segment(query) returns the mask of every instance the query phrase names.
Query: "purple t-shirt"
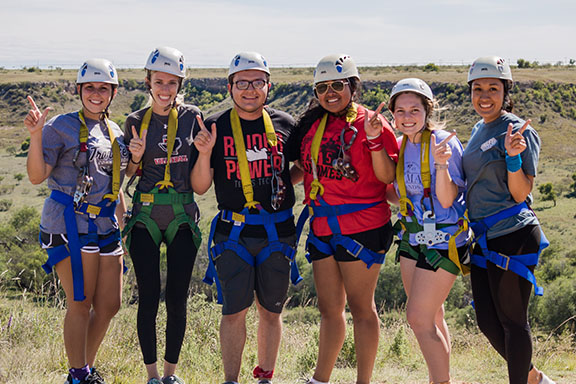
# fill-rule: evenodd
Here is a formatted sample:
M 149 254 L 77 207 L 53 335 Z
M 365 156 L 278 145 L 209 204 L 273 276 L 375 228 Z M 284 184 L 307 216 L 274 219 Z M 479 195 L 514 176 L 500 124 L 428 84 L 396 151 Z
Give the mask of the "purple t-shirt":
M 76 188 L 79 168 L 85 165 L 87 160 L 85 153 L 80 153 L 75 167 L 73 161 L 74 157 L 79 148 L 79 134 L 81 123 L 77 112 L 56 116 L 46 123 L 42 131 L 42 142 L 44 161 L 53 168 L 47 180 L 47 185 L 52 190 L 57 190 L 72 196 Z M 89 175 L 93 177 L 93 185 L 85 201 L 92 204 L 100 203 L 105 194 L 111 193 L 113 156 L 109 132 L 107 126 L 98 121 L 85 118 L 86 124 L 89 131 L 88 143 L 88 161 Z M 47 233 L 66 233 L 64 218 L 64 206 L 48 197 L 45 201 L 42 213 L 40 229 Z M 107 120 L 120 146 L 121 160 L 121 170 L 120 181 L 122 182 L 129 157 L 122 131 L 114 121 Z M 109 218 L 102 217 L 95 219 L 99 234 L 106 234 L 117 228 L 117 224 Z M 88 217 L 83 214 L 76 214 L 79 233 L 88 233 Z

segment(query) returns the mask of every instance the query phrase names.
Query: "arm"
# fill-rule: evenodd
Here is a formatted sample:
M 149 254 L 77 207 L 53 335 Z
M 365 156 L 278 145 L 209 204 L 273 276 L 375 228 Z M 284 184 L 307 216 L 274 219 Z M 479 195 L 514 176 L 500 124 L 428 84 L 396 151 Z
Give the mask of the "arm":
M 214 170 L 210 166 L 211 154 L 217 138 L 217 131 L 216 124 L 212 122 L 211 131 L 208 131 L 205 126 L 199 114 L 196 118 L 199 125 L 200 129 L 194 140 L 194 144 L 199 152 L 198 158 L 190 174 L 192 190 L 193 189 L 195 193 L 202 195 L 209 189 L 212 183 Z
M 303 181 L 304 172 L 302 168 L 299 160 L 296 160 L 290 170 L 291 181 L 293 185 L 297 184 Z
M 31 103 L 31 108 L 24 121 L 24 123 L 30 134 L 30 145 L 27 158 L 27 171 L 31 184 L 40 184 L 49 176 L 53 168 L 53 167 L 45 162 L 42 145 L 42 130 L 45 123 L 47 115 L 51 108 L 46 108 L 42 114 L 31 97 L 29 95 L 27 100 Z
M 435 190 L 438 200 L 444 209 L 451 207 L 458 194 L 458 186 L 453 182 L 449 172 L 448 162 L 453 154 L 451 148 L 448 144 L 448 142 L 456 133 L 452 132 L 448 137 L 438 144 L 436 144 L 436 136 L 432 133 L 431 140 L 431 148 L 434 159 L 434 165 L 436 172 Z
M 508 156 L 506 160 L 508 177 L 508 188 L 514 200 L 518 203 L 525 201 L 528 195 L 532 191 L 534 176 L 528 175 L 525 174 L 521 166 L 521 159 L 520 154 L 527 148 L 527 144 L 523 134 L 531 121 L 529 118 L 522 127 L 514 133 L 512 133 L 513 125 L 509 123 L 505 141 L 506 152 Z
M 124 222 L 124 216 L 127 210 L 124 193 L 123 193 L 122 189 L 121 189 L 118 196 L 119 200 L 117 206 L 116 204 L 115 215 L 121 232 L 124 228 L 125 223 Z
M 399 206 L 399 198 L 397 194 L 393 183 L 387 185 L 386 194 L 386 198 L 389 203 L 394 205 Z
M 386 103 L 382 102 L 371 117 L 368 117 L 368 110 L 364 117 L 364 128 L 367 138 L 367 146 L 371 153 L 372 163 L 375 175 L 381 182 L 388 184 L 394 182 L 396 163 L 391 159 L 386 150 L 384 133 L 384 119 L 380 114 L 381 110 Z

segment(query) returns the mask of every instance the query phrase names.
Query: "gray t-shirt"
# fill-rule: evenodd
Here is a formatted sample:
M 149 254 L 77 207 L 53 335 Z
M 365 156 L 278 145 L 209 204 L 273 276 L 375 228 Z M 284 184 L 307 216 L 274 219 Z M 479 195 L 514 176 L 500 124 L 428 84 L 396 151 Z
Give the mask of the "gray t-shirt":
M 52 190 L 57 190 L 72 196 L 76 188 L 79 169 L 73 165 L 73 159 L 79 148 L 79 134 L 81 123 L 77 112 L 56 116 L 46 123 L 42 131 L 42 141 L 44 161 L 53 168 L 47 180 L 47 185 Z M 89 131 L 88 148 L 89 175 L 93 177 L 93 185 L 85 201 L 92 204 L 100 203 L 104 195 L 111 192 L 113 154 L 107 126 L 99 121 L 89 119 L 85 119 Z M 64 206 L 48 197 L 45 201 L 41 221 L 41 230 L 47 233 L 67 233 L 63 216 Z M 129 154 L 124 142 L 123 132 L 115 122 L 108 120 L 120 146 L 121 160 L 121 183 L 129 158 Z M 95 220 L 99 234 L 106 234 L 117 228 L 117 224 L 109 218 L 102 217 Z M 76 214 L 79 233 L 88 233 L 88 216 L 83 214 Z M 86 163 L 86 153 L 80 153 L 78 157 L 77 166 L 82 168 Z
M 197 115 L 203 116 L 196 106 L 182 104 L 178 106 L 178 128 L 170 163 L 170 179 L 174 186 L 174 190 L 179 193 L 193 193 L 190 181 L 190 173 L 198 157 L 198 152 L 193 143 L 194 137 L 200 129 L 196 120 Z M 146 148 L 142 160 L 142 175 L 136 187 L 138 191 L 146 193 L 154 189 L 156 183 L 164 179 L 165 168 L 167 157 L 167 132 L 168 116 L 162 116 L 152 113 L 146 139 Z M 157 224 L 161 230 L 165 230 L 174 218 L 172 206 L 160 205 L 154 205 L 152 209 L 151 217 Z M 125 140 L 128 144 L 132 138 L 132 125 L 140 135 L 141 122 L 148 108 L 144 108 L 129 115 L 125 123 Z M 195 202 L 184 206 L 186 213 L 198 223 L 199 217 L 199 211 Z M 134 204 L 132 209 L 133 215 L 137 215 L 141 208 L 141 204 Z
M 508 124 L 512 123 L 514 133 L 526 122 L 510 112 L 490 123 L 486 124 L 482 121 L 478 122 L 473 129 L 470 140 L 463 154 L 463 166 L 467 182 L 467 192 L 466 201 L 470 220 L 474 221 L 492 215 L 517 204 L 514 200 L 508 188 L 505 145 L 504 145 Z M 526 141 L 527 147 L 521 154 L 523 172 L 527 175 L 536 176 L 541 142 L 537 132 L 529 125 L 523 134 Z M 538 220 L 532 211 L 527 211 L 520 214 L 498 222 L 488 231 L 488 238 L 495 238 L 515 231 L 527 225 L 538 224 Z M 525 201 L 530 204 L 533 200 L 530 193 Z

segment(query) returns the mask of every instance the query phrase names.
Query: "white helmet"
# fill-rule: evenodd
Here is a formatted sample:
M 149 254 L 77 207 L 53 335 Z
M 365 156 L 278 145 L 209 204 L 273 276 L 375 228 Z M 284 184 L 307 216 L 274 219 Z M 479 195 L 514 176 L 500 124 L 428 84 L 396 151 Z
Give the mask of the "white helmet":
M 358 70 L 353 60 L 349 55 L 341 54 L 334 54 L 326 56 L 319 61 L 314 71 L 314 83 L 315 85 L 321 82 L 348 78 L 353 77 L 359 78 Z
M 238 72 L 246 70 L 258 70 L 266 73 L 270 76 L 270 71 L 266 60 L 261 54 L 254 52 L 241 52 L 234 57 L 231 62 L 229 68 L 228 77 Z
M 474 80 L 484 78 L 495 78 L 505 80 L 512 82 L 513 80 L 510 67 L 506 60 L 497 56 L 488 56 L 476 59 L 470 68 L 468 75 L 468 83 Z
M 184 56 L 179 50 L 169 47 L 159 47 L 149 54 L 145 67 L 146 70 L 163 72 L 174 75 L 181 78 L 186 78 L 186 69 Z
M 79 84 L 91 82 L 102 82 L 117 85 L 119 84 L 117 72 L 114 66 L 109 60 L 103 59 L 89 59 L 79 69 L 76 83 Z
M 390 96 L 390 101 L 388 107 L 391 111 L 392 106 L 392 102 L 397 95 L 404 92 L 411 92 L 419 94 L 432 101 L 434 100 L 434 96 L 432 91 L 428 84 L 422 80 L 417 78 L 408 78 L 400 80 L 396 83 L 392 89 Z

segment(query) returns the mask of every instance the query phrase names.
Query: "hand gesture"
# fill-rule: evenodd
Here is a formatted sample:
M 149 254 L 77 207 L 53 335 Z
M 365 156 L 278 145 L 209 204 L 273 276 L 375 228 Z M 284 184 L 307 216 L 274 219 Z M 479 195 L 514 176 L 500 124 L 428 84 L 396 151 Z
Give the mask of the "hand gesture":
M 31 106 L 31 108 L 26 117 L 24 123 L 30 134 L 32 136 L 40 132 L 45 124 L 48 112 L 53 109 L 49 107 L 45 108 L 43 112 L 41 112 L 35 103 L 32 97 L 28 96 L 27 98 Z
M 532 120 L 528 119 L 522 127 L 514 133 L 512 134 L 513 124 L 509 123 L 505 139 L 505 148 L 508 155 L 512 157 L 517 155 L 523 152 L 527 147 L 527 145 L 523 135 L 524 132 Z
M 133 124 L 131 128 L 132 130 L 132 138 L 129 144 L 129 150 L 132 156 L 132 160 L 134 163 L 138 163 L 141 161 L 145 151 L 146 145 L 146 140 L 148 129 L 143 132 L 142 138 L 140 138 Z
M 383 123 L 382 117 L 380 113 L 382 109 L 387 103 L 382 102 L 378 107 L 374 113 L 369 119 L 365 115 L 364 124 L 364 128 L 365 132 L 368 137 L 378 137 L 382 133 Z
M 456 131 L 452 131 L 449 136 L 444 139 L 440 143 L 436 144 L 436 137 L 433 133 L 431 136 L 431 150 L 435 163 L 436 164 L 443 165 L 447 164 L 447 163 L 450 158 L 452 154 L 451 148 L 448 144 L 449 140 L 456 135 Z
M 194 139 L 194 144 L 199 152 L 201 154 L 210 155 L 216 141 L 217 135 L 216 123 L 212 123 L 211 127 L 211 131 L 208 131 L 199 115 L 195 116 L 200 127 L 200 131 L 197 134 Z

